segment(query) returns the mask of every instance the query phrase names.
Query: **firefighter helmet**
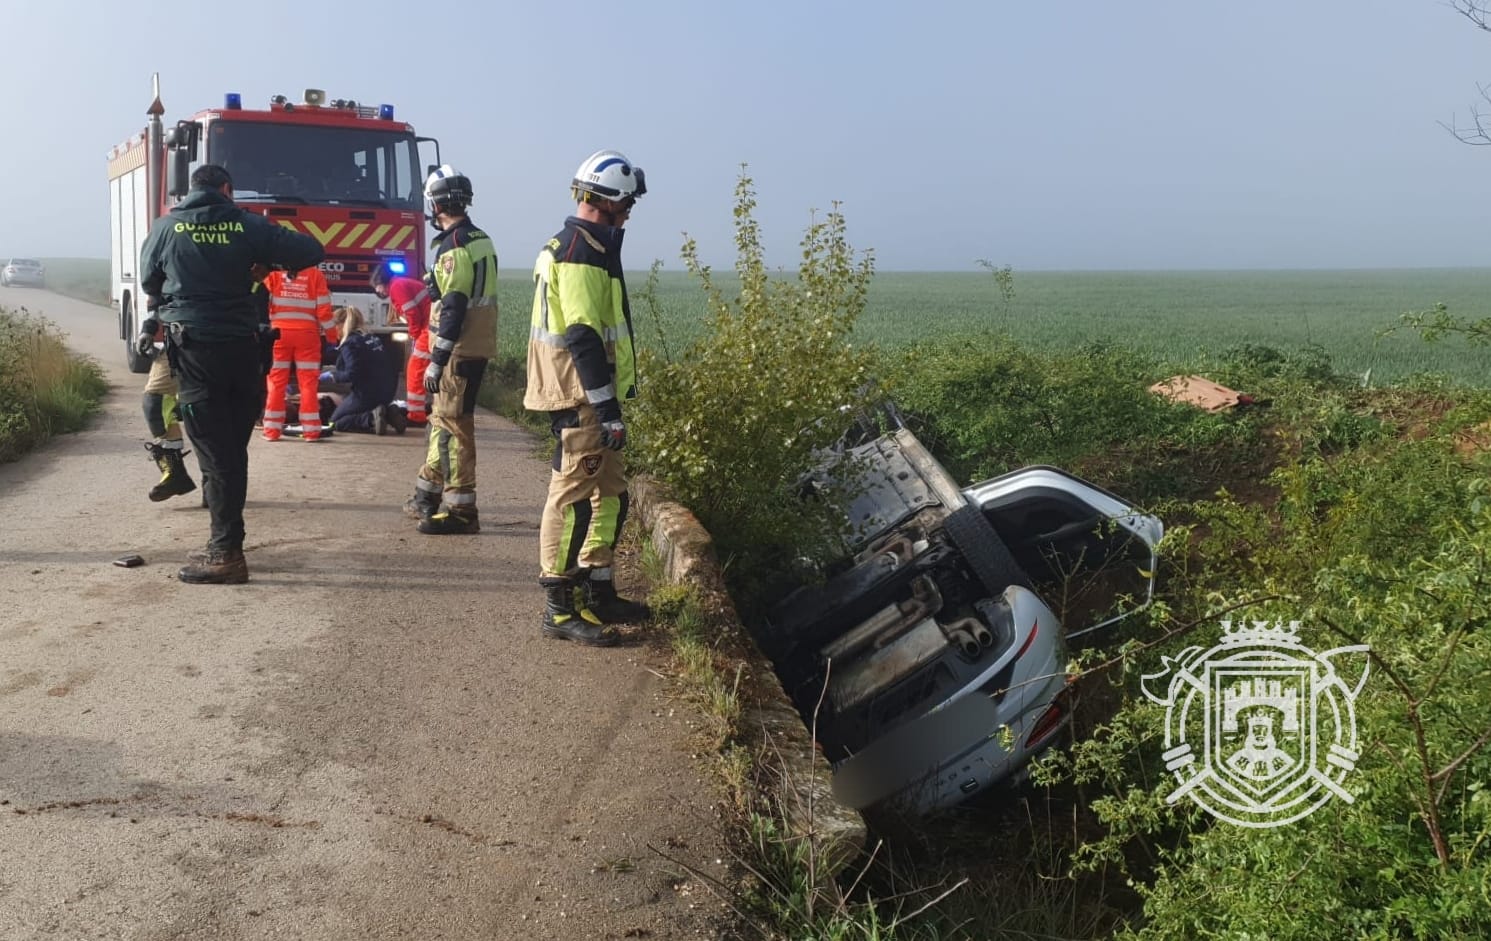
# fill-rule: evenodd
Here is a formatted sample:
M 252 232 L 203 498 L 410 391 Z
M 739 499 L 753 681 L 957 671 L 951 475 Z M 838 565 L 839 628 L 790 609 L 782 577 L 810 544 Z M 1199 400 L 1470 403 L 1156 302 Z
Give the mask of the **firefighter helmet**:
M 613 150 L 603 150 L 590 155 L 578 168 L 572 181 L 572 191 L 578 202 L 594 196 L 617 202 L 633 201 L 646 193 L 645 177 L 641 168 L 635 166 L 622 154 Z
M 438 213 L 453 210 L 463 214 L 473 200 L 474 194 L 470 179 L 448 164 L 444 164 L 432 171 L 426 181 L 424 191 L 426 210 L 432 221 Z

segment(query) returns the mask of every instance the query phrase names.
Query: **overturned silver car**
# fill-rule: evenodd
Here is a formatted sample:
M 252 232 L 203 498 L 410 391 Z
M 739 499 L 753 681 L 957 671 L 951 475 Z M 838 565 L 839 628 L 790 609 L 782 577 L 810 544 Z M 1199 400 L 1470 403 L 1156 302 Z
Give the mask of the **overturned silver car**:
M 849 554 L 825 572 L 822 582 L 799 587 L 776 604 L 756 636 L 835 769 L 834 792 L 840 802 L 864 811 L 921 816 L 1022 776 L 1028 762 L 1055 742 L 1069 722 L 1066 638 L 1105 626 L 1149 603 L 1163 525 L 1110 493 L 1051 466 L 1029 467 L 962 489 L 897 417 L 889 431 L 863 443 L 843 447 L 818 478 L 850 477 Z M 1068 635 L 1056 612 L 1085 619 Z

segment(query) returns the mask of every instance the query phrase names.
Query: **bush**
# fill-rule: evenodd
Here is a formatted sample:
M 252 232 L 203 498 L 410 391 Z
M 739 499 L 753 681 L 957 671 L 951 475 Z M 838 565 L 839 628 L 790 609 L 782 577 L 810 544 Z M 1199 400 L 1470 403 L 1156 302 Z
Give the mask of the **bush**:
M 806 515 L 794 484 L 814 464 L 814 454 L 837 439 L 847 423 L 835 417 L 854 405 L 869 376 L 870 355 L 850 343 L 849 334 L 862 310 L 873 267 L 869 253 L 857 257 L 847 241 L 845 219 L 837 208 L 810 225 L 802 241 L 801 260 L 795 281 L 769 275 L 753 213 L 757 202 L 750 178 L 742 174 L 736 189 L 735 225 L 739 290 L 732 297 L 716 286 L 711 270 L 700 263 L 692 238 L 682 248 L 685 264 L 705 292 L 710 313 L 704 334 L 682 346 L 662 341 L 639 352 L 639 375 L 643 394 L 627 413 L 634 423 L 636 467 L 667 483 L 677 498 L 697 514 L 739 580 L 795 554 L 822 552 L 831 511 Z M 636 298 L 646 308 L 654 295 L 652 281 Z

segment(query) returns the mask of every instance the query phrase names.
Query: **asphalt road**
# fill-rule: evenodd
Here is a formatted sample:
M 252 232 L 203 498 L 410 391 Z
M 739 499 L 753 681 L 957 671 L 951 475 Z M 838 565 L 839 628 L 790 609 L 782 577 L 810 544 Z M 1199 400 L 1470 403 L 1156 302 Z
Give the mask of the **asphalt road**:
M 153 505 L 144 496 L 159 474 L 147 458 L 139 395 L 145 377 L 127 372 L 110 310 L 38 291 L 0 288 L 0 306 L 29 308 L 63 327 L 73 348 L 98 358 L 115 386 L 95 423 L 0 471 L 0 939 L 716 938 L 720 905 L 682 864 L 721 874 L 716 798 L 690 751 L 689 712 L 670 691 L 665 653 L 647 640 L 609 651 L 581 648 L 540 637 L 535 531 L 549 470 L 526 433 L 489 413 L 478 418 L 480 536 L 422 537 L 400 513 L 423 453 L 423 436 L 342 435 L 321 443 L 252 441 L 247 518 L 250 584 L 191 587 L 174 579 L 187 551 L 204 544 L 209 526 L 196 494 Z M 126 570 L 109 563 L 128 552 L 143 555 L 145 566 Z

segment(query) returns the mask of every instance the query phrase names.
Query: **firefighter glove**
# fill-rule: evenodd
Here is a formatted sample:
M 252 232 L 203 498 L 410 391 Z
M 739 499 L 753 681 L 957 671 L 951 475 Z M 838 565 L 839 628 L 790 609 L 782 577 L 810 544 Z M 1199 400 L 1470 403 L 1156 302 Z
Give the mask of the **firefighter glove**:
M 134 348 L 141 357 L 152 357 L 156 354 L 155 345 L 155 337 L 160 328 L 160 321 L 152 316 L 140 322 L 140 331 L 134 342 Z
M 622 420 L 620 404 L 615 398 L 610 398 L 593 405 L 601 427 L 601 444 L 612 451 L 620 451 L 624 449 L 626 438 L 626 429 Z
M 601 422 L 601 442 L 604 447 L 614 451 L 622 451 L 626 441 L 626 429 L 624 423 L 620 420 Z
M 430 394 L 436 394 L 438 391 L 441 377 L 445 367 L 441 364 L 432 361 L 427 367 L 424 373 L 423 385 L 426 392 Z

